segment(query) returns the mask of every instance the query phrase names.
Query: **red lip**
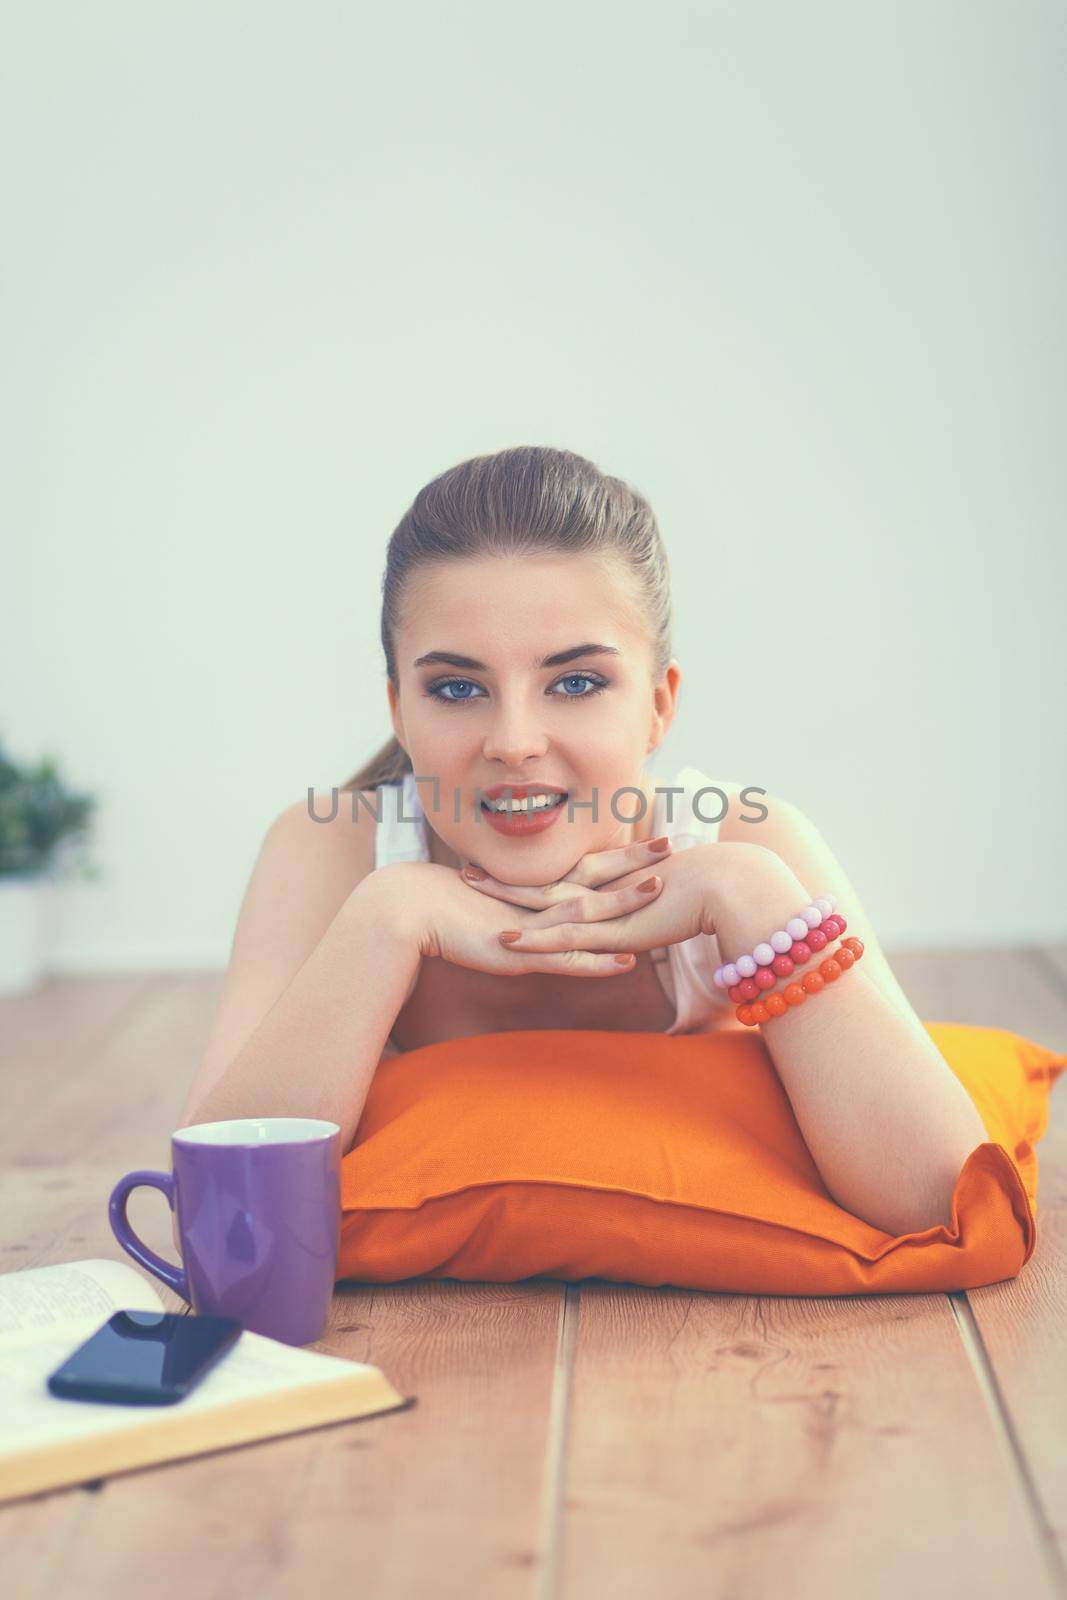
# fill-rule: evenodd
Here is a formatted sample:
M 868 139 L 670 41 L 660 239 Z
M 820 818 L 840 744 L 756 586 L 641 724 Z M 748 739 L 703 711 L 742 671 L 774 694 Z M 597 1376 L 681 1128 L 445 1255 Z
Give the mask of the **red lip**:
M 496 783 L 480 791 L 487 799 L 498 800 L 508 794 L 513 799 L 523 799 L 531 795 L 542 794 L 567 794 L 567 790 L 559 786 L 539 783 L 512 784 Z

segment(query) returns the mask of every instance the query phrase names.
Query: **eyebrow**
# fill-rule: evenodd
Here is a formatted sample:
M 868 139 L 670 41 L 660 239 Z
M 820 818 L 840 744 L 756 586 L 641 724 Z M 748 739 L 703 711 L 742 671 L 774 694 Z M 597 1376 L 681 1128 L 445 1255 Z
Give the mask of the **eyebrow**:
M 622 652 L 617 648 L 609 645 L 596 643 L 585 643 L 545 657 L 535 666 L 545 668 L 560 665 L 581 657 L 600 654 L 619 656 Z M 436 663 L 442 663 L 469 669 L 486 671 L 490 669 L 483 663 L 473 658 L 449 651 L 435 650 L 420 656 L 414 661 L 413 667 Z

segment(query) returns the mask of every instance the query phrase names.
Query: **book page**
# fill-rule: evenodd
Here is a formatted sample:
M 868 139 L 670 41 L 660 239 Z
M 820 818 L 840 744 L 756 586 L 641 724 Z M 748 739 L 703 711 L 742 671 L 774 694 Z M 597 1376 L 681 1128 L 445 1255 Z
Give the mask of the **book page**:
M 15 1347 L 0 1343 L 0 1457 L 22 1450 L 144 1425 L 165 1426 L 168 1416 L 206 1411 L 236 1401 L 345 1377 L 380 1376 L 378 1367 L 295 1347 L 246 1330 L 187 1397 L 171 1405 L 139 1405 L 65 1398 L 52 1395 L 47 1388 L 46 1377 L 68 1357 L 78 1342 L 54 1328 L 40 1331 L 32 1343 Z
M 102 1326 L 117 1309 L 162 1311 L 163 1303 L 146 1275 L 123 1262 L 98 1258 L 0 1274 L 0 1346 L 34 1340 L 42 1331 L 58 1327 L 69 1330 L 85 1329 L 85 1336 Z

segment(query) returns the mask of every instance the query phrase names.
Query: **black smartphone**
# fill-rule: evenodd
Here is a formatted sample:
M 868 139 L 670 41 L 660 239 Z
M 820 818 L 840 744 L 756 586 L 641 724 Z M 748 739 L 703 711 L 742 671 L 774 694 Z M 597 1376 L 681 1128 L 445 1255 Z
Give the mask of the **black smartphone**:
M 137 1405 L 168 1405 L 182 1400 L 236 1341 L 244 1327 L 238 1319 L 218 1316 L 119 1310 L 47 1377 L 47 1389 L 57 1397 Z

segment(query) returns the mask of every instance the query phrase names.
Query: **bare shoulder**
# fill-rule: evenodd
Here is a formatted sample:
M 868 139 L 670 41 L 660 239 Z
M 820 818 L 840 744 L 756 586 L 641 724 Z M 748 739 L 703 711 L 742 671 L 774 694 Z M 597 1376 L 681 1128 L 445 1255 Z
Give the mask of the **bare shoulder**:
M 728 807 L 720 823 L 717 837 L 720 842 L 762 843 L 776 820 L 781 819 L 789 808 L 789 803 L 780 796 L 773 794 L 754 784 L 737 785 L 724 783 L 719 786 L 727 798 Z
M 306 796 L 285 807 L 276 818 L 270 831 L 277 847 L 303 866 L 320 865 L 340 887 L 351 888 L 375 868 L 377 821 L 380 811 L 379 791 L 372 789 L 353 791 L 314 791 L 310 799 Z

